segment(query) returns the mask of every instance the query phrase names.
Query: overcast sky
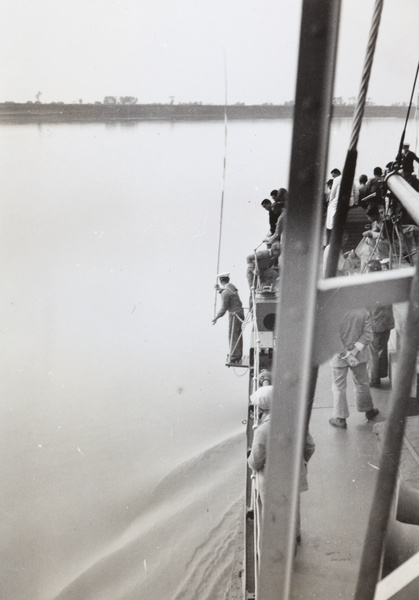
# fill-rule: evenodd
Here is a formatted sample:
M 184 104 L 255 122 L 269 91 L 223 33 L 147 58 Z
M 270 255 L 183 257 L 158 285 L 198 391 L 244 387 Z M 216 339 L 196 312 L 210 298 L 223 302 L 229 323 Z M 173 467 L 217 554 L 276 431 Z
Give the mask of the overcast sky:
M 226 65 L 228 103 L 281 103 L 294 98 L 301 0 L 3 0 L 0 27 L 0 101 L 35 101 L 38 91 L 42 102 L 102 101 L 105 95 L 138 97 L 138 103 L 159 102 L 191 102 L 198 101 L 223 104 L 225 98 L 224 55 Z M 419 0 L 385 0 L 374 66 L 368 96 L 377 103 L 408 102 L 419 57 Z M 342 7 L 335 95 L 347 99 L 358 94 L 362 70 L 374 4 L 374 0 L 342 0 Z

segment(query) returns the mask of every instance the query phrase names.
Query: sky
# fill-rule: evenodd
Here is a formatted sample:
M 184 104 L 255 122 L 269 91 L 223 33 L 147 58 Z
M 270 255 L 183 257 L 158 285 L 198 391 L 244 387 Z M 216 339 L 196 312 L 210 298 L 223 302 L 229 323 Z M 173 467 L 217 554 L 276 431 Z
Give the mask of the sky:
M 198 102 L 217 104 L 243 102 L 247 104 L 282 103 L 294 99 L 302 0 L 148 0 L 3 0 L 0 27 L 0 101 L 26 102 L 38 99 L 42 102 L 86 102 L 103 101 L 105 96 L 135 96 L 139 103 Z M 419 4 L 418 0 L 385 0 L 368 97 L 378 105 L 409 101 L 419 56 L 419 38 L 417 31 Z M 358 95 L 374 4 L 374 0 L 342 0 L 335 94 L 347 100 Z

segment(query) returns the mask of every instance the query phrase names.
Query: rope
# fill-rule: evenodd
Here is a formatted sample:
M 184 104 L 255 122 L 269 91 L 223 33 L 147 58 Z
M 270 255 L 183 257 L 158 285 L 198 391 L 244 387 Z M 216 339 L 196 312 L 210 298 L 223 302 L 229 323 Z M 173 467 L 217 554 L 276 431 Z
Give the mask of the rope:
M 398 240 L 399 246 L 398 266 L 399 269 L 401 266 L 403 249 L 402 244 L 402 237 L 400 234 L 399 227 L 396 225 L 395 229 Z
M 256 486 L 256 475 L 252 475 L 252 496 L 254 516 L 254 529 L 253 536 L 254 558 L 254 567 L 255 589 L 257 589 L 258 582 L 259 568 L 259 563 L 260 559 L 259 554 L 260 527 L 260 518 L 259 511 L 258 492 Z
M 257 473 L 252 473 L 252 495 L 254 514 L 254 530 L 253 534 L 254 554 L 254 565 L 255 589 L 257 589 L 257 584 L 259 573 L 260 555 L 259 557 L 260 547 L 261 525 L 261 517 L 259 509 L 258 494 L 256 483 L 258 477 Z M 258 388 L 258 383 L 260 371 L 260 361 L 259 363 L 260 348 L 259 333 L 257 325 L 256 310 L 256 296 L 255 289 L 253 286 L 251 290 L 252 295 L 253 317 L 253 330 L 255 338 L 254 343 L 254 357 L 253 390 L 253 394 Z M 259 422 L 259 413 L 258 409 L 255 405 L 253 408 L 253 418 L 254 422 L 253 429 L 257 429 Z
M 259 347 L 260 343 L 259 338 L 259 333 L 257 324 L 256 311 L 256 295 L 255 290 L 256 289 L 252 288 L 252 294 L 253 316 L 253 330 L 255 338 L 254 341 L 255 345 L 254 352 L 254 367 L 253 388 L 253 392 L 257 391 L 258 386 L 258 382 L 260 369 L 260 364 L 259 357 L 260 359 Z
M 416 127 L 415 132 L 415 153 L 417 153 L 418 143 L 418 139 L 419 119 L 419 93 L 416 101 L 415 120 Z
M 256 299 L 255 286 L 253 285 L 251 289 L 252 306 L 252 310 L 253 332 L 255 339 L 255 346 L 253 358 L 254 358 L 253 370 L 253 374 L 252 391 L 255 392 L 258 386 L 259 368 L 259 348 L 257 347 L 258 343 L 259 336 L 257 327 L 256 312 Z
M 224 205 L 225 185 L 226 173 L 227 149 L 227 81 L 227 73 L 225 51 L 224 52 L 224 68 L 225 90 L 224 118 L 224 148 L 223 171 L 223 180 L 221 198 L 219 232 L 218 252 L 217 257 L 217 261 L 216 276 L 219 272 L 220 264 L 221 247 L 222 233 L 223 213 Z M 214 317 L 216 313 L 217 295 L 217 290 L 215 291 L 214 308 Z
M 340 250 L 342 245 L 343 233 L 351 196 L 357 159 L 357 148 L 362 120 L 364 112 L 373 59 L 384 0 L 376 0 L 373 15 L 360 89 L 353 123 L 352 134 L 342 175 L 342 179 L 339 194 L 330 243 L 330 247 L 325 272 L 325 278 L 334 277 L 336 274 Z
M 413 99 L 414 92 L 418 76 L 419 68 L 419 62 L 418 62 L 410 99 L 407 113 L 405 123 L 400 142 L 399 146 L 398 155 L 397 153 L 396 163 L 400 164 L 402 154 L 402 150 L 406 131 L 412 103 Z
M 396 268 L 400 268 L 403 258 L 407 258 L 414 255 L 418 252 L 418 249 L 406 254 L 403 253 L 403 231 L 399 229 L 399 225 L 395 222 L 392 231 L 392 238 L 390 243 L 386 219 L 384 220 L 380 228 L 379 235 L 374 244 L 367 262 L 375 257 L 378 253 L 378 243 L 383 240 L 388 240 L 390 244 L 390 260 L 393 254 L 397 257 L 397 263 Z M 364 273 L 367 268 L 367 263 L 365 263 L 361 272 Z M 396 244 L 396 237 L 398 242 L 398 253 L 395 252 Z M 384 236 L 384 230 L 388 233 Z M 389 267 L 392 268 L 392 262 Z
M 241 319 L 237 313 L 233 313 L 233 317 L 235 318 L 242 323 L 240 335 L 238 337 L 234 346 L 235 347 L 232 347 L 232 343 L 234 331 L 234 326 L 232 326 L 231 337 L 230 335 L 229 344 L 230 349 L 229 358 L 230 361 L 231 356 L 234 352 L 241 338 L 243 338 L 243 333 L 249 321 L 250 310 L 248 312 L 244 319 Z M 246 371 L 241 375 L 239 376 L 244 376 L 246 373 Z
M 230 351 L 229 356 L 229 360 L 231 360 L 231 356 L 234 352 L 236 348 L 238 343 L 242 337 L 243 333 L 243 325 L 242 325 L 240 334 L 237 338 L 235 345 L 232 347 L 233 338 L 234 334 L 234 319 L 236 319 L 242 323 L 244 323 L 244 319 L 243 321 L 236 313 L 233 313 L 233 320 L 231 329 L 231 333 L 229 343 Z
M 375 241 L 374 245 L 372 247 L 368 260 L 363 266 L 361 273 L 365 273 L 367 268 L 369 260 L 373 259 L 376 254 L 378 254 L 378 246 L 380 241 L 385 239 L 383 234 L 383 230 L 386 224 L 384 219 L 380 227 L 379 234 L 378 238 L 375 238 Z M 373 240 L 374 238 L 370 238 Z

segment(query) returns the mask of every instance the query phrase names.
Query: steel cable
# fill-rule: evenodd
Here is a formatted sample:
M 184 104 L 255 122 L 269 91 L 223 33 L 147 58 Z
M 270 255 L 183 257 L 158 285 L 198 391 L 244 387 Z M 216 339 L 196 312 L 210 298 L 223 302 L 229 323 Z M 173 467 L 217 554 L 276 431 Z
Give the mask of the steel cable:
M 384 0 L 376 0 L 373 14 L 364 66 L 356 109 L 353 124 L 351 138 L 343 171 L 342 178 L 333 225 L 330 243 L 330 249 L 326 266 L 325 273 L 325 278 L 335 277 L 338 263 L 340 250 L 342 245 L 343 233 L 346 222 L 346 218 L 349 208 L 357 159 L 357 146 L 367 97 L 368 87 L 381 17 Z

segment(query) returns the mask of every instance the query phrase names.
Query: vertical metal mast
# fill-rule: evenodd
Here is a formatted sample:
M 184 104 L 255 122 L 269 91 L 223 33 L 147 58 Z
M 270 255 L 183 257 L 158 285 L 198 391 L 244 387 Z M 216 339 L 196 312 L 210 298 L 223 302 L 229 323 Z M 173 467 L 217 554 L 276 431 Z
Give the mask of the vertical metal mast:
M 278 344 L 274 358 L 274 377 L 275 399 L 273 408 L 266 471 L 266 498 L 263 517 L 260 570 L 257 593 L 258 600 L 287 600 L 290 591 L 295 539 L 295 521 L 299 491 L 299 482 L 312 361 L 316 311 L 316 300 L 319 256 L 321 245 L 321 217 L 332 98 L 340 5 L 340 0 L 304 0 L 302 18 L 289 187 L 289 201 L 283 255 L 284 268 L 282 273 L 277 316 L 276 337 Z

